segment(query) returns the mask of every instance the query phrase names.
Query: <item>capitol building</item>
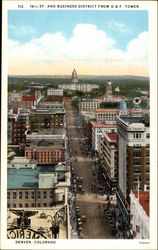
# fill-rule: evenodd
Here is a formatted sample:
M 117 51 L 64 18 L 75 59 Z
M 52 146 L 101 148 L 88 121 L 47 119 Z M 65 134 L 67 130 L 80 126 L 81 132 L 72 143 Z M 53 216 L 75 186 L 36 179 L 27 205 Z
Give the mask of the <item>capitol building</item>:
M 59 83 L 58 88 L 63 89 L 73 90 L 76 91 L 76 90 L 84 92 L 88 92 L 95 88 L 96 88 L 100 87 L 96 84 L 80 83 L 79 83 L 76 70 L 74 69 L 72 73 L 71 80 L 72 81 L 68 84 L 60 84 Z

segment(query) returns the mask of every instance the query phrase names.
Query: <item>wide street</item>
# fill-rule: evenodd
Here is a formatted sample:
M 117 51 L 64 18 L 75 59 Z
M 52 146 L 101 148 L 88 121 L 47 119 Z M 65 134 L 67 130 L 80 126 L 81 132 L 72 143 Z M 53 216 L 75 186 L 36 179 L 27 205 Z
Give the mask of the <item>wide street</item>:
M 70 153 L 70 162 L 74 173 L 73 176 L 73 185 L 75 189 L 76 195 L 76 207 L 79 206 L 80 214 L 86 216 L 86 222 L 83 223 L 83 227 L 81 233 L 81 238 L 86 239 L 112 239 L 113 237 L 105 217 L 104 210 L 106 207 L 106 201 L 103 199 L 103 195 L 98 193 L 92 192 L 92 186 L 96 181 L 95 177 L 92 170 L 93 166 L 93 162 L 91 157 L 86 151 L 86 143 L 87 138 L 83 132 L 83 126 L 82 119 L 78 115 L 76 111 L 71 105 L 71 101 L 66 100 L 65 103 L 66 115 L 67 129 L 69 141 Z M 77 181 L 80 177 L 84 179 L 79 182 Z

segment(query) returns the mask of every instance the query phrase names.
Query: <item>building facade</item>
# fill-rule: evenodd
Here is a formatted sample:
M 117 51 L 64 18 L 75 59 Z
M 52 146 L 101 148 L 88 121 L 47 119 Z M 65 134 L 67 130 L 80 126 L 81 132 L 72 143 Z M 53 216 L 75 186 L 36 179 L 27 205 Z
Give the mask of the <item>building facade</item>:
M 95 100 L 81 100 L 79 103 L 79 109 L 80 113 L 82 111 L 95 111 L 100 108 L 100 102 L 102 101 L 97 100 L 93 99 Z
M 120 111 L 119 109 L 100 109 L 96 110 L 96 120 L 99 121 L 105 122 L 107 121 L 111 122 L 115 121 L 117 116 L 119 115 Z
M 47 96 L 52 96 L 50 95 L 57 96 L 63 96 L 63 89 L 60 89 L 50 88 L 48 89 L 47 90 Z
M 29 160 L 34 160 L 38 163 L 36 164 L 44 164 L 42 165 L 51 164 L 56 164 L 59 162 L 64 162 L 65 160 L 65 140 L 60 138 L 58 139 L 48 139 L 50 140 L 44 139 L 38 139 L 40 138 L 36 139 L 28 140 L 27 141 L 25 148 L 25 157 Z
M 103 136 L 99 138 L 98 143 L 98 151 L 99 157 L 101 161 L 103 170 L 103 173 L 106 179 L 109 188 L 116 187 L 118 182 L 118 137 L 116 133 L 109 133 L 103 132 Z
M 95 122 L 91 122 L 92 126 L 92 146 L 93 150 L 98 151 L 98 144 L 99 138 L 103 136 L 103 132 L 117 132 L 116 123 L 114 124 L 110 124 L 99 122 L 97 122 L 93 121 Z
M 149 192 L 142 192 L 144 191 L 136 192 L 132 192 L 131 190 L 130 197 L 130 228 L 134 239 L 148 239 L 150 238 L 149 227 L 150 220 L 149 217 Z
M 64 117 L 65 113 L 64 109 L 51 109 L 43 108 L 39 108 L 34 111 L 31 112 L 29 116 L 30 129 L 33 130 L 33 129 L 50 128 L 63 128 L 64 126 Z
M 26 120 L 17 120 L 16 118 L 12 117 L 8 117 L 8 143 L 18 144 L 21 143 L 25 143 L 26 141 L 26 137 L 25 133 L 26 129 Z
M 65 202 L 65 196 L 67 188 L 70 186 L 70 168 L 62 164 L 60 164 L 55 166 L 55 168 L 51 168 L 47 169 L 40 167 L 31 168 L 29 167 L 21 167 L 16 168 L 15 166 L 11 168 L 9 166 L 7 173 L 8 177 L 7 188 L 7 207 L 10 208 L 46 207 L 52 207 L 53 205 Z
M 119 151 L 119 186 L 123 193 L 126 198 L 127 198 L 131 190 L 137 190 L 138 182 L 138 177 L 140 182 L 140 190 L 142 191 L 149 190 L 150 184 L 150 162 L 149 158 L 150 152 L 150 134 L 149 123 L 142 117 L 121 116 L 120 118 L 117 118 L 118 145 Z
M 76 70 L 74 69 L 72 73 L 71 79 L 71 83 L 67 84 L 60 84 L 59 83 L 58 88 L 62 89 L 66 89 L 75 91 L 79 91 L 88 92 L 95 88 L 96 88 L 100 87 L 96 84 L 94 84 L 80 83 L 78 80 L 78 78 Z

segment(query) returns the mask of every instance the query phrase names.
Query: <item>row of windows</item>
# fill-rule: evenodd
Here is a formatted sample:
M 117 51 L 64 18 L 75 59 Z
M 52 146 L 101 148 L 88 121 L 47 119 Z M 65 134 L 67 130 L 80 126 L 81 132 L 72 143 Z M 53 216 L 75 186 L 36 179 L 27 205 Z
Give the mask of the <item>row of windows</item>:
M 46 207 L 49 205 L 47 203 L 42 203 L 44 204 L 39 203 L 38 202 L 36 207 Z M 18 207 L 21 208 L 23 207 L 22 203 L 19 203 L 17 207 L 15 203 L 11 206 L 14 208 Z M 29 207 L 27 202 L 26 204 L 25 202 L 24 207 Z M 35 204 L 33 203 L 31 203 L 31 207 L 35 207 Z M 10 208 L 10 204 L 8 202 L 7 207 Z M 49 206 L 51 207 L 52 205 L 52 203 L 50 203 Z
M 19 193 L 15 192 L 12 193 L 12 199 L 17 199 L 15 198 L 23 199 L 24 196 L 26 200 L 27 199 L 29 198 L 29 193 L 27 191 L 24 193 L 23 193 L 20 191 Z M 37 192 L 37 197 L 39 200 L 42 196 L 44 200 L 45 199 L 48 198 L 49 195 L 49 198 L 53 198 L 53 191 L 50 191 L 49 194 L 45 191 L 44 190 L 42 195 L 42 192 L 38 191 Z M 30 194 L 30 198 L 33 199 L 35 198 L 35 192 L 32 191 Z M 10 199 L 11 197 L 11 196 L 10 192 L 7 192 L 7 199 Z
M 36 153 L 30 152 L 32 157 L 34 155 L 35 155 L 39 157 L 39 156 L 43 157 L 44 155 L 46 158 L 46 154 L 48 156 L 52 155 L 50 156 L 57 156 L 55 155 L 59 156 L 61 152 L 59 151 L 54 151 L 53 153 L 53 150 L 50 154 L 50 152 L 34 152 Z M 28 152 L 26 152 L 26 156 L 28 156 Z
M 99 114 L 97 115 L 102 117 L 103 115 L 104 117 L 107 116 L 105 117 L 111 116 L 115 116 L 115 118 L 117 114 L 115 113 L 112 113 L 108 114 Z

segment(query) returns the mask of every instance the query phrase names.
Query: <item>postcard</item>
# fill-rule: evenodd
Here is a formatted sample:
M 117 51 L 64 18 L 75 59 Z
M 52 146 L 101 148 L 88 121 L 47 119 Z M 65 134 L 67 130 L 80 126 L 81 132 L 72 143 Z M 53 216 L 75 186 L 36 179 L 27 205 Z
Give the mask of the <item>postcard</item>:
M 42 0 L 32 1 L 26 0 L 8 1 L 2 0 L 2 72 L 1 83 L 2 87 L 1 138 L 1 249 L 144 249 L 156 249 L 157 227 L 157 146 L 156 139 L 157 127 L 157 1 L 64 1 Z

